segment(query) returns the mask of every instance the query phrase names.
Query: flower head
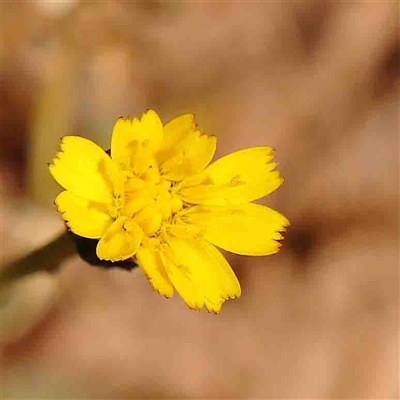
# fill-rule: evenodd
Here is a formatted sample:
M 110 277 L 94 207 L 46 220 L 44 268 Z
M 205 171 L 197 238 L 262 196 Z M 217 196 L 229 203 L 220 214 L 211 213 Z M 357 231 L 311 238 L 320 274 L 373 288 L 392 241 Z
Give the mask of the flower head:
M 157 292 L 171 298 L 174 288 L 191 308 L 218 312 L 225 300 L 241 296 L 240 285 L 233 271 L 217 247 L 238 254 L 258 256 L 276 253 L 280 246 L 281 233 L 290 222 L 277 211 L 251 202 L 270 193 L 280 186 L 283 180 L 276 168 L 272 147 L 254 147 L 232 153 L 210 164 L 216 150 L 216 138 L 199 130 L 195 123 L 193 114 L 185 114 L 164 125 L 155 111 L 149 110 L 139 118 L 117 120 L 112 133 L 110 155 L 90 140 L 75 136 L 64 137 L 61 142 L 61 151 L 57 153 L 49 167 L 51 174 L 65 190 L 58 195 L 54 202 L 70 230 L 78 236 L 99 240 L 96 251 L 100 259 L 114 262 L 130 259 L 137 263 Z

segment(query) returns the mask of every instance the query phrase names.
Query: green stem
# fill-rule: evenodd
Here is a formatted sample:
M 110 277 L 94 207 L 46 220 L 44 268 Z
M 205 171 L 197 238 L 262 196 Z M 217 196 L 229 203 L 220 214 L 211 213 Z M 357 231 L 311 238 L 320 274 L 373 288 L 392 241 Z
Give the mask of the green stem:
M 55 271 L 64 260 L 70 256 L 76 253 L 76 249 L 67 232 L 60 235 L 47 244 L 40 248 L 31 252 L 27 255 L 16 260 L 6 265 L 2 266 L 0 273 L 0 286 L 2 286 L 13 281 L 14 280 L 37 271 Z

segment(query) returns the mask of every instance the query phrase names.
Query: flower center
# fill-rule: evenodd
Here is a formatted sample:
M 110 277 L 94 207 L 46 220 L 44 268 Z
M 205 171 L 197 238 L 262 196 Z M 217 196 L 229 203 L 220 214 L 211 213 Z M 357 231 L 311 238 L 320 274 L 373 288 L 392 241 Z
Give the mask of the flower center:
M 125 200 L 123 196 L 119 195 L 116 195 L 114 198 L 113 203 L 110 205 L 108 210 L 111 217 L 111 218 L 116 219 L 122 214 L 122 210 L 125 204 Z
M 157 236 L 163 223 L 168 223 L 172 221 L 173 216 L 183 208 L 183 201 L 175 195 L 173 191 L 173 186 L 171 182 L 160 175 L 159 169 L 155 166 L 150 166 L 140 177 L 136 176 L 129 178 L 125 184 L 125 196 L 119 197 L 116 196 L 113 204 L 110 210 L 110 215 L 114 218 L 124 215 L 130 218 L 142 228 L 146 236 L 151 238 Z

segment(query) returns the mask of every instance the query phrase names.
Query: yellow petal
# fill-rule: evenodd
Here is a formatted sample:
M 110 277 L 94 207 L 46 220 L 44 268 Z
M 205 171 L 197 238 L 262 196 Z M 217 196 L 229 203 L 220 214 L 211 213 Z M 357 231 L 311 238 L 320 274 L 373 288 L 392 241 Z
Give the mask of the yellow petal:
M 138 189 L 130 191 L 125 194 L 125 200 L 126 202 L 123 210 L 123 214 L 127 216 L 132 216 L 139 211 L 149 204 L 153 203 L 157 193 L 155 185 L 149 183 L 145 183 Z
M 232 153 L 218 160 L 205 169 L 202 173 L 185 179 L 178 188 L 178 194 L 182 199 L 194 204 L 215 205 L 237 205 L 246 203 L 262 197 L 277 189 L 283 181 L 278 171 L 275 171 L 276 163 L 272 162 L 274 156 L 272 147 L 254 147 Z
M 103 260 L 118 261 L 125 260 L 132 257 L 138 250 L 143 238 L 143 232 L 137 223 L 126 217 L 120 217 L 112 225 L 98 243 L 96 251 L 99 258 Z
M 135 139 L 133 134 L 132 125 L 132 120 L 121 117 L 115 123 L 111 137 L 111 159 L 118 164 L 122 164 L 127 161 L 131 162 L 130 161 L 131 154 L 132 150 L 130 145 Z
M 134 216 L 134 220 L 143 230 L 147 236 L 151 236 L 155 234 L 160 228 L 162 221 L 162 216 L 159 210 L 159 206 L 154 201 L 141 210 Z
M 62 217 L 71 231 L 80 236 L 88 238 L 97 239 L 103 235 L 111 225 L 113 221 L 108 213 L 108 208 L 107 204 L 95 202 L 90 200 L 86 200 L 78 197 L 67 191 L 63 191 L 55 198 L 55 203 Z
M 173 296 L 173 287 L 169 278 L 165 270 L 165 268 L 161 260 L 158 248 L 156 246 L 146 247 L 141 246 L 136 254 L 136 258 L 139 266 L 145 275 L 148 279 L 150 283 L 157 292 L 169 298 Z
M 223 303 L 230 298 L 239 297 L 241 293 L 240 285 L 234 273 L 227 262 L 217 249 L 211 244 L 202 240 L 187 240 L 169 237 L 166 245 L 160 254 L 170 280 L 177 291 L 190 308 L 201 310 L 204 306 L 211 312 L 219 312 Z
M 223 249 L 236 254 L 256 256 L 267 255 L 275 253 L 279 250 L 281 244 L 276 241 L 283 238 L 280 232 L 284 232 L 289 225 L 289 221 L 277 211 L 258 204 L 249 203 L 244 205 L 233 207 L 207 206 L 196 206 L 189 209 L 181 216 L 182 221 L 200 228 L 205 238 L 215 245 Z
M 174 119 L 167 123 L 164 127 L 164 138 L 160 149 L 157 155 L 157 159 L 160 164 L 164 162 L 167 158 L 170 158 L 170 150 L 178 143 L 188 134 L 195 129 L 195 117 L 193 113 L 189 113 L 178 117 Z
M 168 156 L 163 163 L 159 165 L 160 172 L 164 178 L 174 181 L 179 181 L 187 177 L 200 173 L 209 164 L 213 157 L 216 149 L 216 138 L 212 136 L 203 133 L 197 130 L 188 133 L 172 147 L 171 147 L 168 153 Z
M 163 128 L 161 120 L 154 110 L 150 110 L 142 114 L 141 119 L 134 118 L 131 120 L 122 118 L 118 119 L 114 127 L 111 140 L 111 158 L 125 170 L 130 171 L 138 175 L 142 174 L 149 166 L 152 162 L 154 154 L 159 148 L 163 139 Z
M 72 136 L 66 136 L 61 141 L 60 147 L 61 151 L 56 154 L 49 169 L 54 178 L 63 188 L 80 197 L 90 200 L 101 202 L 109 202 L 113 200 L 114 188 L 117 180 L 121 178 L 117 167 L 103 149 L 91 141 L 82 137 Z

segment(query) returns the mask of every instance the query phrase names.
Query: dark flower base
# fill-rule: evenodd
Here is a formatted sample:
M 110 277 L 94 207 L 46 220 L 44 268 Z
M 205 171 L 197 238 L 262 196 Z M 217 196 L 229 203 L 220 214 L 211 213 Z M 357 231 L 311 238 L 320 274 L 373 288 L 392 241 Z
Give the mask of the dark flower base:
M 78 253 L 82 259 L 91 265 L 94 266 L 107 269 L 114 268 L 119 268 L 130 271 L 134 268 L 138 265 L 130 259 L 130 260 L 112 262 L 110 261 L 101 260 L 97 257 L 96 250 L 97 245 L 100 240 L 94 239 L 90 239 L 81 237 L 69 231 L 69 234 L 76 247 Z

